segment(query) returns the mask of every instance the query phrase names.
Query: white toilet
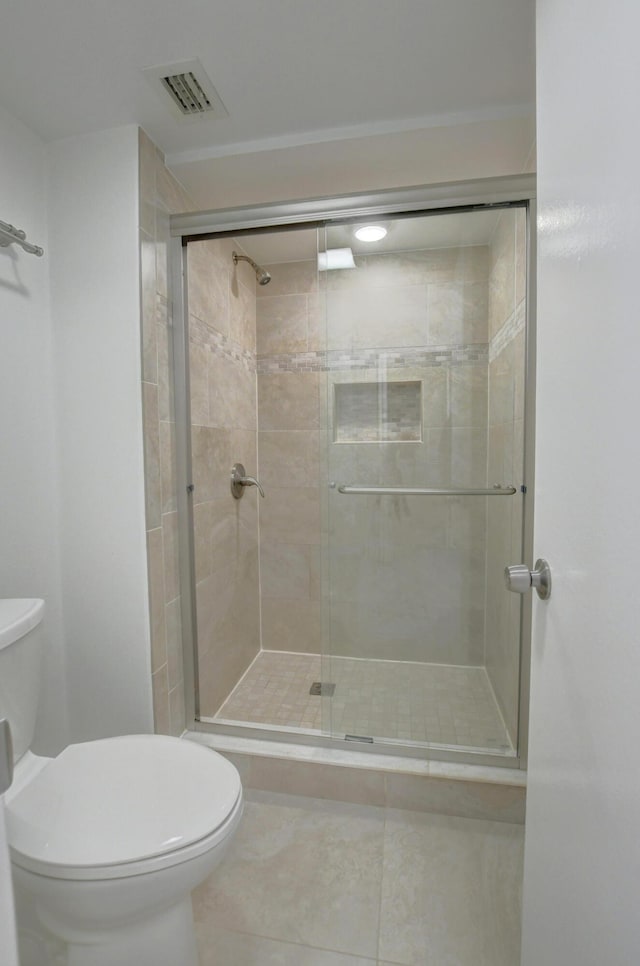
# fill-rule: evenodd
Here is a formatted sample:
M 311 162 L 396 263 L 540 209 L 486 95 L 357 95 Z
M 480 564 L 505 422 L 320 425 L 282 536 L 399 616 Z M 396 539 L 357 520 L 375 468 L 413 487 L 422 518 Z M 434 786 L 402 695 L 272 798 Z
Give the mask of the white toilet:
M 56 759 L 37 757 L 29 750 L 35 725 L 40 667 L 42 600 L 0 600 L 0 717 L 9 718 L 13 734 L 15 770 L 13 784 L 4 797 L 15 888 L 29 898 L 44 934 L 59 940 L 67 966 L 194 966 L 198 963 L 189 892 L 207 877 L 221 859 L 238 826 L 243 810 L 242 786 L 236 768 L 211 749 L 180 739 L 154 735 L 116 737 L 70 745 Z

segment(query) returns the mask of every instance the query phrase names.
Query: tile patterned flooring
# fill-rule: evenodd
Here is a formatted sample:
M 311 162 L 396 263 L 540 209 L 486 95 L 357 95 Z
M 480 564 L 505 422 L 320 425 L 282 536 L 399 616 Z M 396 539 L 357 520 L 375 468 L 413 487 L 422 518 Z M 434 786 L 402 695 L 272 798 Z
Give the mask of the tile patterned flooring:
M 241 721 L 295 729 L 328 730 L 335 734 L 352 734 L 413 742 L 424 742 L 487 749 L 493 752 L 508 753 L 514 752 L 484 668 L 330 657 L 322 658 L 316 654 L 261 651 L 213 720 Z M 310 684 L 323 678 L 337 685 L 332 699 L 309 695 Z
M 250 790 L 239 832 L 221 864 L 192 897 L 202 966 L 457 966 L 516 966 L 519 962 L 523 826 L 506 823 L 360 806 Z

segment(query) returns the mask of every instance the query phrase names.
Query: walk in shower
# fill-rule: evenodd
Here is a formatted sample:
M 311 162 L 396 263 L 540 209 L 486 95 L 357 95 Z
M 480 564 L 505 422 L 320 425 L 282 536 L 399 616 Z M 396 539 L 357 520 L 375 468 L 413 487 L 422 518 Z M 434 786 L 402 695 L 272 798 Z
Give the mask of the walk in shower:
M 503 585 L 504 567 L 530 557 L 530 442 L 531 306 L 527 297 L 531 180 L 502 179 L 468 186 L 402 191 L 370 198 L 188 215 L 172 218 L 174 291 L 174 329 L 181 562 L 187 663 L 187 701 L 198 729 L 326 743 L 349 741 L 364 749 L 511 764 L 523 750 L 528 664 L 528 603 Z

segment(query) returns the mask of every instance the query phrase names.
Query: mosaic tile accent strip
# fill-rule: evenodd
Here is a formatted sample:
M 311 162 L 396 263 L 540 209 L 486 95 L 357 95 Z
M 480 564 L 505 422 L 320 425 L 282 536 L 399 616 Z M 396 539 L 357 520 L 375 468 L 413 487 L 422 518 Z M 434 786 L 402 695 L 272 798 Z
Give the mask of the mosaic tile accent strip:
M 345 371 L 374 369 L 394 369 L 441 366 L 486 364 L 488 359 L 488 345 L 483 343 L 466 345 L 418 347 L 414 348 L 399 348 L 344 350 L 327 350 L 266 356 L 258 356 L 257 363 L 258 373 L 329 371 Z
M 498 357 L 503 350 L 518 334 L 525 327 L 526 321 L 526 305 L 525 300 L 522 300 L 511 315 L 491 340 L 488 349 L 488 360 L 491 362 Z
M 422 440 L 421 395 L 421 383 L 417 381 L 406 382 L 372 383 L 344 383 L 335 385 L 335 442 L 406 441 L 418 441 Z
M 215 354 L 228 361 L 240 362 L 249 372 L 256 373 L 256 354 L 250 350 L 245 349 L 239 344 L 220 333 L 192 315 L 189 324 L 189 335 L 190 341 L 208 348 Z
M 354 734 L 410 742 L 425 742 L 490 750 L 499 753 L 512 753 L 513 749 L 500 714 L 485 668 L 343 658 L 321 659 L 320 655 L 262 650 L 215 717 L 215 720 L 240 721 L 287 728 L 321 730 L 323 703 L 327 714 L 328 701 L 308 694 L 312 683 L 322 679 L 321 668 L 337 687 L 331 701 L 332 729 L 334 733 Z

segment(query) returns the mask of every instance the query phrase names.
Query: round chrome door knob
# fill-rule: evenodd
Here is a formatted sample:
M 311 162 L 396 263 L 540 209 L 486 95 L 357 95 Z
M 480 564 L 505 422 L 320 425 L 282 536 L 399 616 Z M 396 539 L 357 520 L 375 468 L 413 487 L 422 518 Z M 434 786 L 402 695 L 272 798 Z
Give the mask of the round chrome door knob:
M 536 562 L 533 572 L 524 564 L 513 565 L 505 568 L 504 575 L 507 589 L 513 592 L 523 594 L 534 587 L 540 598 L 545 600 L 549 598 L 551 593 L 551 571 L 546 560 L 539 558 Z
M 531 573 L 528 567 L 523 564 L 517 564 L 505 568 L 504 574 L 506 587 L 510 591 L 523 594 L 531 588 Z

